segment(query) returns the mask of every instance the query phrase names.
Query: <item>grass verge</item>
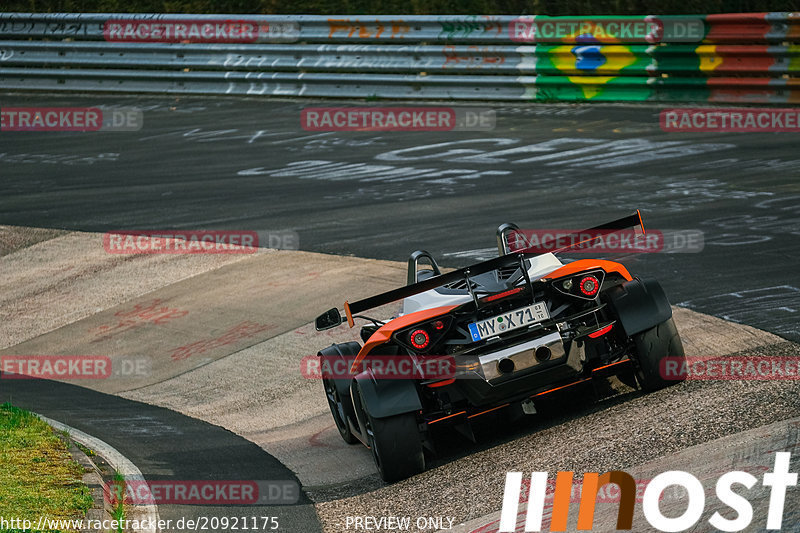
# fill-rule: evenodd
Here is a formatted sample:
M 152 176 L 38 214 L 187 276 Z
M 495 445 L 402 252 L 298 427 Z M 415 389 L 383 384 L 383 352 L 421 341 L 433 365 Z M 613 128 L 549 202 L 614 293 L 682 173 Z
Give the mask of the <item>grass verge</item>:
M 118 525 L 116 533 L 123 533 L 122 529 L 120 526 L 125 519 L 125 508 L 124 503 L 125 499 L 124 496 L 113 503 L 113 508 L 111 512 L 112 519 L 117 521 Z M 125 479 L 119 472 L 115 471 L 113 479 L 113 486 L 120 487 L 125 487 Z
M 7 519 L 31 520 L 35 525 L 42 516 L 52 519 L 82 519 L 93 502 L 90 490 L 82 481 L 83 468 L 73 461 L 63 440 L 57 436 L 47 424 L 31 413 L 5 403 L 0 405 L 0 517 Z M 2 531 L 18 531 L 5 529 Z

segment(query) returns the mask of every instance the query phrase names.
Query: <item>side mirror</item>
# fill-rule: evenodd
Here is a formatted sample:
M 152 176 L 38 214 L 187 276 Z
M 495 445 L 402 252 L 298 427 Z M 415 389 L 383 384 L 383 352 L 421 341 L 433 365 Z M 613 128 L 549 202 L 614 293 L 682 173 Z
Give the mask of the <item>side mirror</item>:
M 321 331 L 333 328 L 340 325 L 343 321 L 340 313 L 337 308 L 332 308 L 315 319 L 315 328 L 317 331 Z

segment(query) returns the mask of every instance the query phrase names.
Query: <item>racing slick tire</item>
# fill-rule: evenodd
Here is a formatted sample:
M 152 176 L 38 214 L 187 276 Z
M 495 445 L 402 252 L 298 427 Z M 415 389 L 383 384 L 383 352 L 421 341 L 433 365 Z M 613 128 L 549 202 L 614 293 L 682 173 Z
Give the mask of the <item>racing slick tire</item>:
M 334 422 L 343 440 L 348 444 L 355 444 L 359 442 L 357 438 L 352 433 L 348 424 L 348 420 L 357 421 L 350 397 L 348 380 L 339 380 L 323 376 L 322 381 L 324 390 Z M 320 352 L 321 356 L 340 358 L 343 362 L 347 360 L 344 356 L 356 355 L 361 347 L 358 343 L 350 342 L 331 346 Z
M 364 404 L 364 398 L 357 381 L 352 384 L 354 391 L 355 408 L 365 427 L 366 439 L 381 477 L 385 481 L 390 483 L 411 477 L 425 470 L 425 462 L 422 442 L 420 438 L 415 412 L 411 412 L 382 418 L 373 418 Z
M 685 358 L 684 349 L 673 319 L 671 318 L 655 326 L 633 336 L 636 347 L 635 374 L 641 388 L 646 391 L 655 391 L 677 383 L 686 378 L 672 379 L 663 379 L 660 367 L 662 358 L 668 357 Z

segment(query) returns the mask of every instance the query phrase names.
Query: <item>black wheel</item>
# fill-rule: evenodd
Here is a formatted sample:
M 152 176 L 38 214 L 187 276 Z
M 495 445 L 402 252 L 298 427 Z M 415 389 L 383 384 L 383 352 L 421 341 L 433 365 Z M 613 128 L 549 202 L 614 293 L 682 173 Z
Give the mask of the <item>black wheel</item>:
M 679 379 L 663 379 L 660 370 L 660 362 L 665 357 L 674 357 L 685 358 L 682 343 L 673 319 L 671 318 L 654 327 L 633 336 L 636 347 L 635 374 L 638 381 L 643 390 L 654 391 L 678 383 Z
M 424 455 L 415 413 L 406 413 L 383 418 L 373 418 L 365 407 L 364 398 L 355 382 L 352 387 L 357 396 L 354 400 L 358 415 L 363 422 L 366 430 L 366 437 L 381 478 L 387 482 L 393 482 L 405 479 L 421 472 L 425 469 Z
M 349 397 L 347 402 L 343 402 L 339 389 L 335 380 L 328 378 L 323 378 L 322 382 L 334 422 L 343 440 L 349 444 L 354 444 L 360 441 L 352 434 L 347 422 L 349 418 L 355 421 L 354 413 L 352 411 L 352 407 L 349 402 Z

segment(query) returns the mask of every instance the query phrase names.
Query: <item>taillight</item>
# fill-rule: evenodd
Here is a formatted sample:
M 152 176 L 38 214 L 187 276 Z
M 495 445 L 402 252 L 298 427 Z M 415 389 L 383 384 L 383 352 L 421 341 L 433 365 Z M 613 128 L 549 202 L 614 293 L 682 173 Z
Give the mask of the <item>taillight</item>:
M 587 335 L 591 338 L 597 338 L 609 332 L 613 328 L 613 324 L 610 324 L 600 329 Z
M 442 316 L 426 322 L 421 322 L 397 332 L 394 337 L 400 343 L 418 352 L 423 353 L 428 351 L 440 342 L 446 336 L 452 325 L 453 318 L 447 315 Z
M 425 348 L 429 345 L 430 341 L 430 336 L 425 330 L 421 329 L 416 329 L 411 333 L 410 337 L 410 341 L 413 347 L 420 350 Z
M 483 301 L 489 302 L 504 298 L 520 292 L 523 290 L 520 286 L 516 288 L 512 289 L 496 294 L 483 298 Z
M 605 277 L 605 273 L 601 270 L 590 271 L 566 278 L 558 279 L 553 281 L 551 286 L 559 292 L 575 297 L 594 300 L 599 293 Z
M 581 279 L 579 286 L 581 293 L 585 296 L 594 296 L 598 292 L 599 288 L 599 281 L 596 277 L 592 276 L 587 276 Z

